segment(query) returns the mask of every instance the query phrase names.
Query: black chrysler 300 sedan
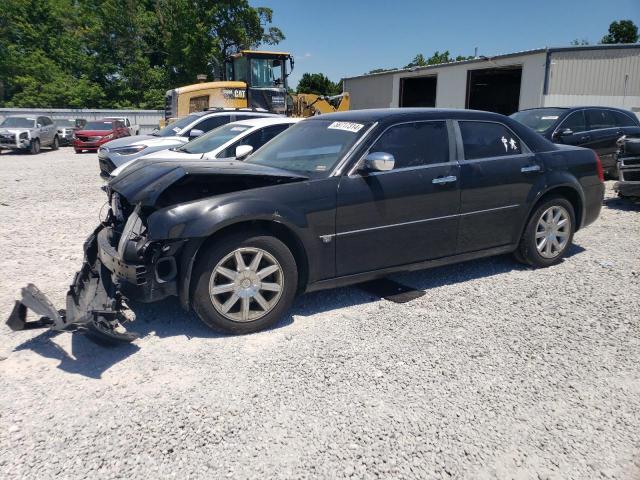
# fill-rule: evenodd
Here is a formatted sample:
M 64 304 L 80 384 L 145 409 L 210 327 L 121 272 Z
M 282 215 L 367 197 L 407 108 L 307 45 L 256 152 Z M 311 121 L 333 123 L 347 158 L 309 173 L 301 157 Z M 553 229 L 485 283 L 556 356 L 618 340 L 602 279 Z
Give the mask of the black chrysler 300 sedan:
M 232 332 L 252 332 L 273 324 L 288 310 L 297 293 L 351 284 L 398 272 L 513 252 L 518 260 L 542 268 L 559 262 L 570 246 L 575 232 L 593 222 L 599 216 L 604 190 L 602 168 L 593 150 L 554 144 L 518 122 L 501 115 L 478 111 L 421 109 L 386 109 L 336 113 L 303 120 L 243 161 L 191 161 L 144 160 L 136 163 L 107 186 L 111 208 L 108 217 L 84 245 L 93 272 L 108 271 L 119 296 L 149 302 L 175 294 L 185 309 L 193 308 L 206 324 Z

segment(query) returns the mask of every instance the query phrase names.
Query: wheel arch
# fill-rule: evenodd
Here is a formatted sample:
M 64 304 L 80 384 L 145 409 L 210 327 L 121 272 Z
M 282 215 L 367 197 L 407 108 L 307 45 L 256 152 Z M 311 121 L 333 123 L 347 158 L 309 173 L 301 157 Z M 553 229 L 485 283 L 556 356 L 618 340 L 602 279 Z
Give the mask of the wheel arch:
M 584 217 L 584 196 L 579 188 L 569 183 L 551 185 L 539 194 L 531 204 L 520 230 L 520 239 L 531 216 L 540 203 L 553 196 L 561 196 L 567 199 L 571 204 L 573 208 L 576 221 L 575 231 L 580 230 Z
M 308 282 L 309 272 L 309 262 L 307 252 L 302 241 L 293 229 L 283 223 L 273 220 L 255 219 L 257 220 L 243 220 L 227 225 L 205 237 L 190 240 L 183 251 L 180 263 L 181 267 L 181 273 L 178 287 L 180 302 L 184 310 L 190 310 L 194 284 L 193 279 L 193 268 L 211 243 L 224 236 L 242 233 L 249 235 L 263 233 L 271 235 L 284 243 L 291 252 L 295 260 L 298 273 L 298 293 L 303 292 Z

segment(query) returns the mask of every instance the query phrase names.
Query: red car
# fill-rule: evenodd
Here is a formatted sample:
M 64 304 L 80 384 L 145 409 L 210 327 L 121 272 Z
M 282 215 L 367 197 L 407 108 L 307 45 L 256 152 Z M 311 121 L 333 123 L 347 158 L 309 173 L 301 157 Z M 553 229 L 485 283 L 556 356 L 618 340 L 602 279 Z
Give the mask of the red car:
M 130 136 L 130 132 L 121 120 L 106 119 L 87 122 L 83 128 L 75 132 L 75 137 L 73 141 L 73 145 L 76 153 L 80 153 L 84 151 L 97 151 L 101 145 L 113 139 Z

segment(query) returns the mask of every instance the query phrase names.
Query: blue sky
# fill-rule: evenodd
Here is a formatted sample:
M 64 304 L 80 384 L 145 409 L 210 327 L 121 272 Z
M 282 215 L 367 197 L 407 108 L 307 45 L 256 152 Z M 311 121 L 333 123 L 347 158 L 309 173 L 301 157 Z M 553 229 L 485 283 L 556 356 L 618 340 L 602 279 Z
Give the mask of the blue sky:
M 578 37 L 596 44 L 607 31 L 612 20 L 630 19 L 640 26 L 640 0 L 569 0 L 505 1 L 459 0 L 435 1 L 403 0 L 334 1 L 307 2 L 290 0 L 250 0 L 251 5 L 271 7 L 274 12 L 273 23 L 282 29 L 287 38 L 276 48 L 294 53 L 296 64 L 289 83 L 295 86 L 303 72 L 322 72 L 335 82 L 343 77 L 362 74 L 374 68 L 405 66 L 418 52 L 429 56 L 435 51 L 449 50 L 452 55 L 473 55 L 474 47 L 478 47 L 479 54 L 487 56 L 549 46 L 565 46 Z

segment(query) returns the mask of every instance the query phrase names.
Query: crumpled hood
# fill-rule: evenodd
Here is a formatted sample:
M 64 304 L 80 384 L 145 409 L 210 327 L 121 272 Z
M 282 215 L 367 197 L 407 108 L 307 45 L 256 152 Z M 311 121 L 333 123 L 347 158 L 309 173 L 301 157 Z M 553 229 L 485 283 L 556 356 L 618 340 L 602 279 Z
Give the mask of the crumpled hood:
M 218 181 L 221 177 L 236 178 L 251 178 L 268 180 L 272 184 L 281 181 L 289 181 L 304 180 L 308 177 L 294 172 L 241 161 L 211 161 L 206 159 L 188 160 L 164 159 L 151 159 L 143 158 L 133 164 L 109 182 L 109 187 L 121 195 L 131 204 L 141 204 L 145 206 L 153 206 L 160 195 L 171 186 L 185 177 L 191 176 L 198 177 L 215 177 Z

